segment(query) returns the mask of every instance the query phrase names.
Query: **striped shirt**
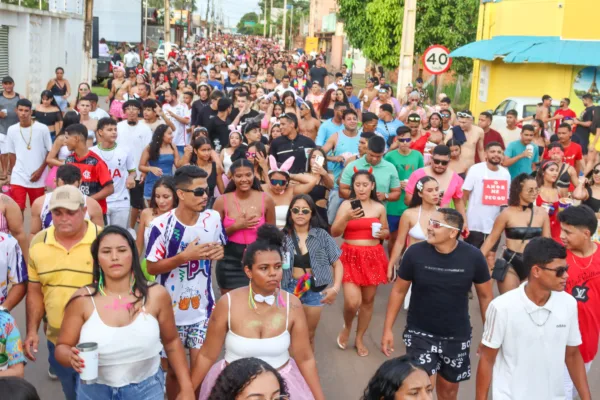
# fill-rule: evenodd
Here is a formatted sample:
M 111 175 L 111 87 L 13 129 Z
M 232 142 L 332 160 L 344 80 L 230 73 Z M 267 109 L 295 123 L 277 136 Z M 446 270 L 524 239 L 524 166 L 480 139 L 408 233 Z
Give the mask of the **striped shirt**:
M 332 264 L 340 258 L 341 254 L 341 250 L 334 240 L 324 229 L 318 228 L 311 228 L 306 241 L 306 246 L 308 250 L 311 267 L 315 280 L 315 286 L 329 285 L 333 283 Z M 290 268 L 283 270 L 283 282 L 293 279 L 292 270 L 294 263 L 295 246 L 290 234 L 285 236 L 284 247 L 284 251 L 290 255 Z

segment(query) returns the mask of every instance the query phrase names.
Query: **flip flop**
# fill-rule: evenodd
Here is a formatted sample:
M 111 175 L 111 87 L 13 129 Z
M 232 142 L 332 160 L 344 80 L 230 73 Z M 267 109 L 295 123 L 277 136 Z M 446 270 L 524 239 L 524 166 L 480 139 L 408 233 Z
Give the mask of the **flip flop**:
M 359 357 L 366 357 L 369 355 L 369 351 L 367 347 L 363 345 L 363 350 L 359 349 L 359 347 L 355 345 L 356 351 Z
M 338 334 L 336 341 L 339 348 L 343 350 L 346 350 L 347 346 L 347 343 L 343 345 L 342 344 L 340 341 L 340 339 L 341 331 L 340 334 Z M 345 324 L 342 329 L 342 330 L 345 329 Z

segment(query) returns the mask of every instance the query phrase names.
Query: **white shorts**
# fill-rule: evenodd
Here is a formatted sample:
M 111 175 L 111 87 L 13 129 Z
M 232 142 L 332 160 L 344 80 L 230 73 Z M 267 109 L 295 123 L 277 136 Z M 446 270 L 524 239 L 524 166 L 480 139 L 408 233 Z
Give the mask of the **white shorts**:
M 569 374 L 568 369 L 565 364 L 564 372 L 565 370 L 564 378 L 565 400 L 572 400 L 576 398 L 578 394 L 571 379 Z M 585 368 L 587 374 L 591 370 L 592 361 L 585 363 Z

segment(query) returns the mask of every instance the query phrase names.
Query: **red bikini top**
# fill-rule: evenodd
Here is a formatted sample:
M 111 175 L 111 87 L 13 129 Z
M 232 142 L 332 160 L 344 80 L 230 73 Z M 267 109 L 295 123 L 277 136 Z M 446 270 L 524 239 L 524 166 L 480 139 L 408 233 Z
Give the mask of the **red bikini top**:
M 381 221 L 377 218 L 374 217 L 370 218 L 362 218 L 354 220 L 349 221 L 344 232 L 344 239 L 349 240 L 370 240 L 374 239 L 372 235 L 372 223 L 378 223 Z

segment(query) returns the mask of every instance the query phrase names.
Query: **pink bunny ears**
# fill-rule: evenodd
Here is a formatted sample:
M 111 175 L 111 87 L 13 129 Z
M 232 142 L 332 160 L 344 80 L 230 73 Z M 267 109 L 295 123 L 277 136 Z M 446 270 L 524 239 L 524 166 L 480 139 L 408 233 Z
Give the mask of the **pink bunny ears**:
M 268 172 L 269 177 L 272 173 L 279 172 L 289 176 L 289 170 L 292 166 L 296 157 L 293 156 L 289 158 L 278 168 L 276 158 L 272 155 L 269 156 L 269 161 L 270 169 Z

